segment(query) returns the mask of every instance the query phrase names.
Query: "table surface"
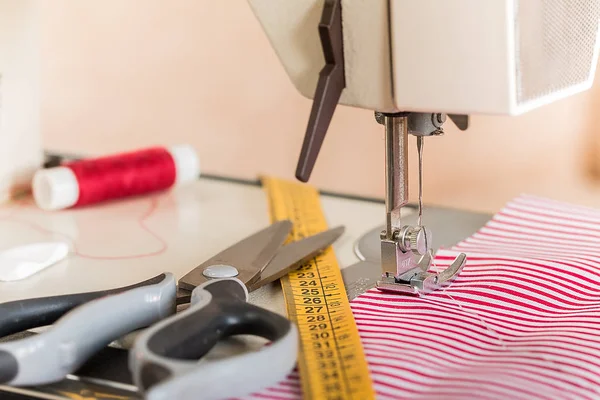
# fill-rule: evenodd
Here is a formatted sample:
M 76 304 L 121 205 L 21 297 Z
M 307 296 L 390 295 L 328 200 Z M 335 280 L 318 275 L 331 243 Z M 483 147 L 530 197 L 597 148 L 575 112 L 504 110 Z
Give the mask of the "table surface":
M 0 302 L 36 297 L 107 289 L 135 283 L 167 271 L 171 272 L 179 278 L 200 263 L 223 249 L 268 225 L 269 221 L 266 197 L 261 187 L 253 184 L 203 178 L 184 187 L 155 195 L 123 200 L 77 209 L 49 212 L 38 209 L 28 198 L 0 206 L 0 251 L 11 247 L 35 242 L 59 240 L 69 244 L 71 250 L 67 259 L 25 280 L 16 282 L 0 282 Z M 365 262 L 356 264 L 359 259 L 355 252 L 356 241 L 368 232 L 372 232 L 366 242 L 373 241 L 370 246 L 378 247 L 377 231 L 386 217 L 383 202 L 346 198 L 333 195 L 321 195 L 322 206 L 330 226 L 345 225 L 346 231 L 333 246 L 341 269 L 353 266 L 346 271 L 346 278 L 359 275 L 361 281 L 366 275 L 379 276 L 378 263 Z M 482 224 L 488 216 L 443 209 L 425 209 L 436 232 L 440 233 L 441 244 L 454 243 L 469 235 Z M 279 283 L 275 282 L 251 293 L 250 302 L 285 315 L 285 306 Z M 45 398 L 43 394 L 66 390 L 75 393 L 93 389 L 88 382 L 67 379 L 59 383 L 35 389 L 33 393 Z M 402 214 L 410 224 L 416 217 L 414 209 L 404 208 Z M 136 336 L 128 335 L 114 345 L 127 347 Z M 125 393 L 127 398 L 137 398 L 129 387 Z M 0 387 L 3 396 L 13 388 Z M 102 366 L 103 376 L 107 367 Z
M 25 280 L 16 282 L 0 282 L 0 302 L 52 295 L 108 289 L 138 282 L 167 271 L 174 273 L 179 278 L 200 263 L 224 248 L 269 224 L 266 197 L 262 189 L 256 185 L 235 183 L 212 179 L 201 179 L 186 186 L 161 194 L 117 201 L 78 209 L 49 212 L 40 210 L 28 199 L 7 204 L 0 208 L 0 250 L 32 242 L 60 240 L 69 244 L 71 250 L 67 259 Z M 384 220 L 385 208 L 384 203 L 322 195 L 322 205 L 330 226 L 345 225 L 344 235 L 334 245 L 341 269 L 359 261 L 354 252 L 354 246 L 358 238 Z M 275 283 L 251 293 L 250 301 L 283 314 L 284 307 L 279 284 Z

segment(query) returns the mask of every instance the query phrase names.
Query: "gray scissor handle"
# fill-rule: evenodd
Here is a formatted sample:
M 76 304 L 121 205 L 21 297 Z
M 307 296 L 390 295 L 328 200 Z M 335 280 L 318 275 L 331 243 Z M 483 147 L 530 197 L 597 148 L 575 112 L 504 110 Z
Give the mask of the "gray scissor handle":
M 131 285 L 108 290 L 43 297 L 18 300 L 0 304 L 0 337 L 3 337 L 34 328 L 51 325 L 71 310 L 93 300 L 107 296 L 124 292 L 139 287 L 152 285 L 161 282 L 164 278 L 164 273 L 147 280 Z
M 239 279 L 214 279 L 197 287 L 193 292 L 190 308 L 176 315 L 159 322 L 142 333 L 138 337 L 130 354 L 130 368 L 136 385 L 145 392 L 146 399 L 153 400 L 218 399 L 242 396 L 279 382 L 289 374 L 296 364 L 298 345 L 298 335 L 296 327 L 284 317 L 246 302 L 248 294 L 246 287 Z M 203 358 L 220 340 L 233 335 L 256 335 L 267 339 L 272 342 L 259 350 L 219 359 L 207 359 Z
M 161 281 L 152 285 L 137 288 L 121 293 L 94 300 L 71 311 L 58 320 L 48 331 L 23 339 L 0 343 L 0 383 L 16 386 L 23 386 L 45 384 L 61 380 L 68 374 L 74 372 L 94 354 L 114 340 L 132 331 L 146 327 L 159 320 L 174 313 L 176 308 L 176 282 L 173 274 L 167 273 Z

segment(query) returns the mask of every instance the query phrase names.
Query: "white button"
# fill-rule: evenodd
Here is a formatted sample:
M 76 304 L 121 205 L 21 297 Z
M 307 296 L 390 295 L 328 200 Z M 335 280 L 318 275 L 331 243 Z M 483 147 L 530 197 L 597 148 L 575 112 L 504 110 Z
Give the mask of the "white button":
M 213 265 L 208 267 L 203 271 L 203 275 L 208 278 L 227 278 L 236 277 L 239 273 L 235 267 L 227 265 Z

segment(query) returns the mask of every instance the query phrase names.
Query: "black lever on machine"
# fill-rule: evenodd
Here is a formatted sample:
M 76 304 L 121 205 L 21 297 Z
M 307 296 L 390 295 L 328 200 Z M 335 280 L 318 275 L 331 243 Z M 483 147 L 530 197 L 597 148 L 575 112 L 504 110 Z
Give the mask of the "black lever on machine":
M 307 182 L 311 174 L 341 94 L 346 85 L 343 46 L 343 36 L 341 12 L 341 0 L 326 0 L 319 26 L 319 34 L 326 64 L 321 71 L 307 128 L 296 172 L 296 178 L 303 182 Z

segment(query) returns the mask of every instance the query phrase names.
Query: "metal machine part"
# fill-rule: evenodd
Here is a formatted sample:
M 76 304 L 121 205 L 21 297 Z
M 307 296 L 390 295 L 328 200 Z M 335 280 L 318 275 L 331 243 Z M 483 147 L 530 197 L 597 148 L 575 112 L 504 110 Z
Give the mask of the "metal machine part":
M 429 239 L 429 245 L 434 252 L 440 248 L 450 248 L 476 232 L 490 220 L 492 215 L 438 207 L 425 207 L 424 211 L 430 222 L 428 228 L 436 232 L 435 236 Z M 361 261 L 342 270 L 348 297 L 350 301 L 368 290 L 377 286 L 377 282 L 381 280 L 380 264 L 381 260 L 381 254 L 380 233 L 386 226 L 379 226 L 365 233 L 355 244 L 355 252 Z M 406 214 L 403 218 L 404 223 L 409 226 L 415 226 L 418 222 L 418 214 L 415 212 Z M 409 204 L 405 209 L 416 209 L 415 205 Z
M 390 114 L 386 113 L 375 113 L 376 121 L 385 126 L 386 203 L 386 227 L 380 233 L 381 247 L 381 269 L 382 275 L 376 286 L 381 290 L 414 294 L 426 294 L 438 288 L 444 283 L 453 279 L 460 273 L 466 261 L 466 255 L 462 254 L 444 271 L 438 273 L 428 272 L 433 258 L 430 243 L 433 234 L 422 223 L 422 154 L 424 137 L 443 134 L 443 126 L 447 115 L 439 113 L 402 113 Z M 404 225 L 401 219 L 400 208 L 408 203 L 408 133 L 417 136 L 419 156 L 419 218 L 416 225 Z
M 427 229 L 421 225 L 421 216 L 417 226 L 403 226 L 400 216 L 400 208 L 408 202 L 408 133 L 418 136 L 419 163 L 419 187 L 422 192 L 422 162 L 423 136 L 443 135 L 443 125 L 447 118 L 446 114 L 410 112 L 388 113 L 375 112 L 376 121 L 385 126 L 386 198 L 386 229 L 381 232 L 381 253 L 382 275 L 380 289 L 405 292 L 418 287 L 420 292 L 427 292 L 438 287 L 439 276 L 428 273 L 429 265 L 425 265 L 427 260 L 431 260 L 433 255 L 430 251 Z M 339 100 L 346 85 L 346 74 L 344 52 L 344 33 L 342 21 L 342 0 L 325 0 L 319 25 L 319 36 L 325 63 L 320 73 L 305 137 L 296 172 L 296 177 L 305 183 L 309 179 L 328 128 Z M 468 115 L 450 115 L 449 117 L 463 130 L 468 127 Z M 456 260 L 462 265 L 451 265 L 453 275 L 446 277 L 450 280 L 461 271 L 465 257 Z M 417 261 L 414 256 L 415 252 L 424 257 Z M 422 209 L 421 192 L 418 201 Z

